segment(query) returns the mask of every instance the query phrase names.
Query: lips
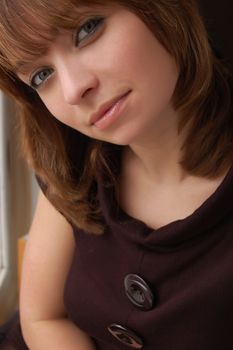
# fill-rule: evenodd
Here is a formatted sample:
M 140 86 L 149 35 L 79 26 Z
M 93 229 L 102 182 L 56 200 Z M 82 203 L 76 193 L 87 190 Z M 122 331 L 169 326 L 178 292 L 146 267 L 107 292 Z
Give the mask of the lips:
M 93 114 L 92 115 L 90 119 L 90 124 L 93 125 L 98 125 L 98 121 L 99 123 L 103 118 L 107 117 L 109 111 L 109 115 L 112 110 L 114 110 L 114 106 L 116 108 L 120 101 L 130 93 L 130 91 L 127 91 L 127 92 L 103 104 L 98 110 L 98 111 Z

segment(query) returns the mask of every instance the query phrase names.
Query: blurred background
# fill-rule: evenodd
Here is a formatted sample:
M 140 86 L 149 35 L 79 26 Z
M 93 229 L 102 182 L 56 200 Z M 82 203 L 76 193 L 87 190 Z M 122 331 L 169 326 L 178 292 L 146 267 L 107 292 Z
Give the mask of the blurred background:
M 24 236 L 27 235 L 34 212 L 38 188 L 33 175 L 28 169 L 20 153 L 19 140 L 19 132 L 17 124 L 17 110 L 15 110 L 13 102 L 8 99 L 0 91 L 0 324 L 7 320 L 18 306 L 19 277 L 20 266 L 21 262 L 22 248 L 25 242 Z M 233 26 L 233 1 L 227 0 L 199 0 L 200 7 L 208 29 L 211 43 L 214 48 L 233 73 L 233 44 L 232 40 Z
M 19 265 L 18 263 L 22 247 L 22 240 L 18 240 L 27 234 L 32 218 L 36 200 L 37 192 L 37 185 L 34 179 L 20 153 L 19 140 L 19 130 L 17 120 L 17 111 L 14 107 L 14 104 L 0 92 L 0 324 L 7 320 L 18 306 L 18 301 Z

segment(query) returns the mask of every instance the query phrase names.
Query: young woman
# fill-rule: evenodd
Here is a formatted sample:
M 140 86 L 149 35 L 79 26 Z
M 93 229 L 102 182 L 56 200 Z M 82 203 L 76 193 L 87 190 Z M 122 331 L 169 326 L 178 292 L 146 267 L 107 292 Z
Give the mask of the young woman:
M 124 349 L 171 350 L 232 350 L 233 312 L 233 255 L 232 251 L 233 211 L 232 205 L 233 187 L 233 134 L 231 108 L 231 94 L 227 70 L 216 56 L 211 46 L 195 0 L 114 1 L 2 0 L 0 4 L 0 87 L 16 101 L 21 119 L 24 152 L 37 177 L 41 191 L 26 250 L 20 301 L 20 319 L 25 343 L 19 338 L 15 349 L 108 350 Z

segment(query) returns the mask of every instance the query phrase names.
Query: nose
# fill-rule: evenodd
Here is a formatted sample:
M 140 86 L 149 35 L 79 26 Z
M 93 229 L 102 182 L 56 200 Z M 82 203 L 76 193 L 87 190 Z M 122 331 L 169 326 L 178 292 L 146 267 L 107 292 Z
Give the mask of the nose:
M 89 69 L 76 61 L 74 62 L 69 61 L 67 62 L 63 62 L 60 66 L 59 77 L 60 75 L 60 83 L 64 99 L 68 104 L 73 105 L 79 105 L 97 88 L 98 84 L 98 80 L 96 75 Z

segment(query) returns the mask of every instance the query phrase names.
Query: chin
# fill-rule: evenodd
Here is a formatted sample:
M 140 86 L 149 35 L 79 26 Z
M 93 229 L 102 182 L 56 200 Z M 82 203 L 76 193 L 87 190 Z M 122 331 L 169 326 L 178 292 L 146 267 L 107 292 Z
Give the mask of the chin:
M 135 143 L 136 137 L 134 137 L 131 135 L 115 135 L 117 136 L 110 138 L 112 139 L 107 142 L 109 142 L 116 145 L 123 146 L 131 146 L 129 145 Z

